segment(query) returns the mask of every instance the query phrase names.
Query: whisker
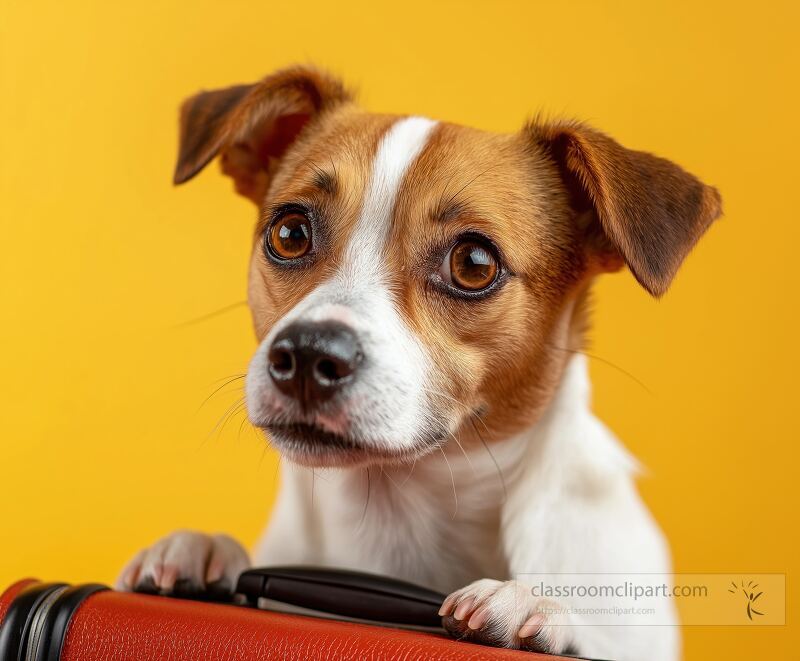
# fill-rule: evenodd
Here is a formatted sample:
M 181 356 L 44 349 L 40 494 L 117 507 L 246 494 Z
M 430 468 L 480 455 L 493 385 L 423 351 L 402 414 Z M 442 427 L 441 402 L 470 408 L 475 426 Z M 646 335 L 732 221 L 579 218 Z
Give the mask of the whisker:
M 212 381 L 209 385 L 213 386 L 222 382 L 230 379 L 243 378 L 246 376 L 246 372 L 244 372 L 228 375 L 221 377 Z
M 504 503 L 508 496 L 506 481 L 500 466 L 485 440 L 478 430 L 475 420 L 480 422 L 487 434 L 489 433 L 489 429 L 478 413 L 472 408 L 446 393 L 442 392 L 423 386 L 424 389 L 431 394 L 443 396 L 462 408 L 469 414 L 466 419 L 470 422 L 476 435 L 493 462 L 495 468 L 502 486 Z M 454 439 L 460 448 L 474 474 L 477 474 L 471 461 L 463 446 L 453 433 L 449 432 L 450 436 Z
M 454 511 L 451 518 L 454 520 L 457 514 L 458 510 L 458 500 L 457 495 L 456 486 L 453 473 L 452 468 L 441 446 L 439 449 L 445 461 L 448 468 L 450 474 L 453 491 L 453 495 L 455 507 Z
M 573 349 L 561 347 L 548 343 L 548 346 L 561 351 L 574 354 L 581 354 L 589 358 L 603 363 L 615 369 L 632 380 L 650 395 L 654 394 L 644 383 L 632 374 L 613 362 L 601 357 L 579 349 Z
M 240 374 L 227 379 L 222 385 L 218 387 L 207 397 L 203 401 L 198 408 L 196 412 L 199 412 L 207 402 L 223 389 L 232 383 L 239 380 L 246 378 L 246 374 Z
M 398 486 L 394 479 L 393 479 L 389 473 L 385 471 L 382 465 L 379 466 L 379 467 L 381 471 L 381 474 L 387 478 L 398 491 L 401 491 L 400 486 Z
M 456 436 L 456 435 L 451 432 L 448 432 L 451 438 L 453 439 L 460 449 L 466 460 L 473 474 L 477 477 L 477 473 L 475 468 L 468 454 Z
M 316 478 L 321 480 L 326 483 L 330 484 L 330 480 L 323 474 L 325 469 L 324 467 L 321 467 L 321 472 L 316 474 Z
M 276 466 L 273 475 L 273 489 L 278 479 L 278 476 L 282 461 L 282 456 L 278 453 L 278 461 L 276 462 Z M 265 451 L 269 447 L 265 445 Z
M 476 425 L 474 417 L 470 417 L 470 421 L 476 434 L 486 450 L 495 466 L 498 475 L 500 479 L 503 491 L 503 502 L 507 501 L 508 494 L 505 479 L 499 464 L 490 449 L 488 445 L 479 432 Z M 484 429 L 488 430 L 484 422 L 478 418 L 484 426 Z
M 247 415 L 245 415 L 242 420 L 239 427 L 237 435 L 237 444 L 241 439 L 241 435 L 245 425 L 249 424 L 249 421 Z
M 367 509 L 369 504 L 371 491 L 371 480 L 370 471 L 369 467 L 366 467 L 367 487 L 365 503 L 361 518 L 359 522 L 358 529 L 360 529 L 363 524 L 366 517 Z
M 470 407 L 459 400 L 451 396 L 445 392 L 423 385 L 422 388 L 424 392 L 434 395 L 442 397 L 460 406 L 465 410 L 470 412 L 474 411 Z
M 247 301 L 239 301 L 234 303 L 230 304 L 211 312 L 189 320 L 174 325 L 170 328 L 175 329 L 183 328 L 206 321 L 235 309 L 239 307 L 247 305 Z
M 245 406 L 244 396 L 228 407 L 228 408 L 209 433 L 204 442 L 209 440 L 218 429 L 217 441 L 219 439 L 229 418 L 237 411 L 241 410 L 241 407 Z
M 262 446 L 262 453 L 259 460 L 258 465 L 258 470 L 260 470 L 263 465 L 263 462 L 265 457 L 267 453 L 268 447 L 265 442 Z M 273 489 L 275 488 L 274 481 L 273 482 Z
M 470 180 L 448 199 L 446 203 L 441 207 L 446 210 L 458 196 L 467 188 L 478 179 L 490 171 L 495 166 L 490 166 L 485 170 L 481 172 Z
M 237 416 L 243 413 L 246 415 L 246 402 L 242 400 L 230 414 L 225 421 L 219 431 L 218 435 L 218 439 L 221 438 L 222 434 L 229 423 Z
M 401 486 L 405 486 L 405 485 L 408 481 L 412 475 L 417 464 L 417 457 L 415 456 L 410 470 L 407 476 L 406 476 L 401 484 Z
M 209 432 L 203 439 L 198 446 L 198 450 L 202 449 L 209 441 L 222 423 L 232 414 L 234 409 L 244 402 L 244 397 L 241 397 L 228 407 Z

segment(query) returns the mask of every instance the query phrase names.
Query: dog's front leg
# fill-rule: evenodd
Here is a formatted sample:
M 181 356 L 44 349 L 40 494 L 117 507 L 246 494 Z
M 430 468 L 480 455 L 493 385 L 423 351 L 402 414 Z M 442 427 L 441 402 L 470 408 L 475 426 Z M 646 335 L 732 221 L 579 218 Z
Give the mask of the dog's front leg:
M 245 550 L 237 541 L 226 535 L 210 535 L 203 533 L 187 531 L 178 531 L 161 539 L 151 546 L 139 552 L 128 564 L 116 582 L 117 589 L 190 596 L 208 591 L 228 595 L 234 591 L 239 574 L 250 566 L 250 560 Z

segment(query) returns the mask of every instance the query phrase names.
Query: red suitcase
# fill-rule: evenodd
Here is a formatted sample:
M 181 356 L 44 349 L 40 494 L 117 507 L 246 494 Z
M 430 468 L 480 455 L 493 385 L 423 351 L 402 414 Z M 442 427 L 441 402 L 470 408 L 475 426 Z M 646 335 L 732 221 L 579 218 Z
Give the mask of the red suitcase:
M 503 660 L 554 661 L 565 658 L 487 647 L 450 639 L 444 635 L 280 613 L 238 606 L 111 591 L 97 585 L 68 587 L 62 584 L 46 584 L 30 579 L 13 584 L 0 597 L 0 661 L 110 661 L 203 660 L 216 661 L 284 659 L 317 659 L 322 661 L 374 659 L 401 659 L 408 661 L 435 659 Z

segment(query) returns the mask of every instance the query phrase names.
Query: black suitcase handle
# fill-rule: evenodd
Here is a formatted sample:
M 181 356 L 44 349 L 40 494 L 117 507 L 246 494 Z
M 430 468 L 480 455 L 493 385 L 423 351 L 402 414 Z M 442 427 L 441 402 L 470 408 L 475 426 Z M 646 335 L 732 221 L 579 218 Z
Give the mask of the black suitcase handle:
M 254 607 L 260 598 L 264 598 L 326 613 L 380 623 L 430 627 L 441 627 L 441 617 L 437 614 L 446 595 L 420 586 L 393 578 L 363 572 L 303 566 L 283 566 L 250 569 L 239 576 L 236 592 L 243 595 Z

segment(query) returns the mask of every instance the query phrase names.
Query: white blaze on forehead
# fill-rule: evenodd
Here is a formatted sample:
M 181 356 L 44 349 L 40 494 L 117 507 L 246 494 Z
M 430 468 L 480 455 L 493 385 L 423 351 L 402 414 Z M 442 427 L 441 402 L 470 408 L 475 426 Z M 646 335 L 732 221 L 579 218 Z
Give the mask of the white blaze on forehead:
M 381 139 L 373 164 L 371 176 L 366 189 L 361 212 L 345 255 L 344 262 L 348 275 L 361 278 L 378 275 L 381 257 L 389 232 L 399 189 L 409 169 L 424 148 L 437 122 L 423 117 L 411 117 L 395 122 Z
M 337 409 L 317 415 L 315 423 L 334 433 L 347 434 L 365 443 L 391 450 L 409 449 L 416 441 L 429 437 L 434 419 L 427 403 L 428 361 L 423 344 L 410 329 L 397 306 L 384 270 L 384 254 L 394 216 L 398 193 L 406 176 L 427 143 L 437 122 L 419 117 L 397 120 L 381 138 L 364 195 L 361 211 L 337 272 L 307 295 L 274 326 L 257 351 L 248 374 L 248 406 L 253 420 L 267 419 L 293 412 L 294 405 L 272 387 L 265 369 L 267 351 L 277 333 L 297 320 L 316 322 L 335 320 L 345 323 L 357 333 L 365 358 L 357 378 L 347 391 L 347 397 Z

